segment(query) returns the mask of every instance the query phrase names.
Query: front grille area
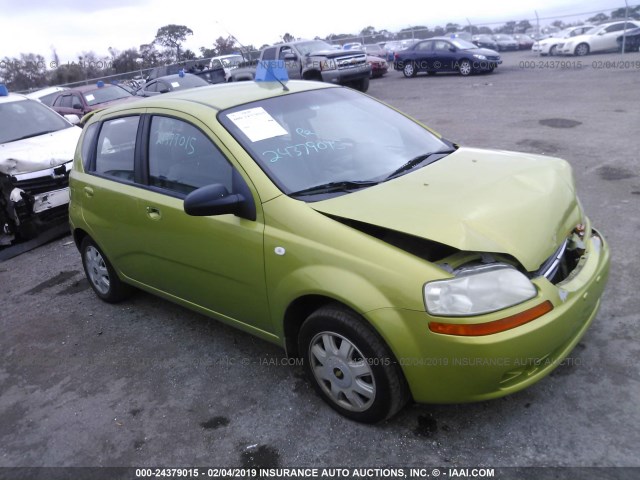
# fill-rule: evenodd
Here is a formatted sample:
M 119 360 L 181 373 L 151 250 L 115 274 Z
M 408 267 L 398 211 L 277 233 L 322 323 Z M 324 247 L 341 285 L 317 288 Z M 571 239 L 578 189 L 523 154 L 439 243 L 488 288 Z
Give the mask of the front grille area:
M 340 70 L 348 69 L 364 65 L 366 64 L 366 56 L 362 54 L 353 55 L 340 57 L 335 60 L 339 71 Z
M 500 56 L 487 56 L 487 60 L 493 61 L 497 61 L 500 60 Z
M 34 195 L 60 189 L 68 186 L 70 166 L 63 165 L 42 171 L 42 176 L 37 176 L 33 174 L 25 175 L 16 175 L 10 177 L 10 182 L 12 187 L 21 189 L 30 195 Z
M 584 235 L 584 227 L 579 225 L 571 236 L 564 241 L 560 246 L 541 266 L 538 270 L 531 275 L 532 278 L 543 276 L 553 284 L 557 284 L 565 280 L 577 266 L 580 259 L 585 252 L 583 239 Z

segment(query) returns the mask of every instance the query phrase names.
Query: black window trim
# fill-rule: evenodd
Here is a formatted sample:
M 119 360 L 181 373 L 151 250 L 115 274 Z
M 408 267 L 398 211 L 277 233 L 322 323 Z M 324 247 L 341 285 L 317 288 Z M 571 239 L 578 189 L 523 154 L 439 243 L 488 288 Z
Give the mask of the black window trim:
M 149 152 L 150 132 L 152 117 L 156 116 L 169 118 L 187 123 L 202 133 L 230 166 L 232 171 L 232 193 L 239 193 L 244 195 L 248 212 L 247 219 L 256 221 L 256 205 L 251 188 L 237 167 L 219 147 L 217 143 L 201 128 L 192 122 L 178 116 L 167 113 L 129 113 L 123 115 L 106 118 L 99 121 L 99 127 L 92 141 L 89 154 L 89 168 L 84 168 L 85 173 L 101 178 L 182 200 L 186 198 L 187 194 L 149 184 Z M 97 146 L 103 126 L 107 122 L 128 117 L 139 117 L 134 154 L 134 181 L 127 180 L 112 176 L 96 173 Z
M 137 159 L 139 154 L 138 150 L 140 149 L 138 142 L 138 136 L 140 133 L 142 122 L 143 113 L 130 113 L 121 116 L 105 118 L 105 119 L 99 121 L 100 125 L 93 141 L 93 145 L 91 146 L 89 168 L 85 169 L 85 173 L 101 178 L 107 179 L 115 182 L 133 186 L 139 186 L 135 181 L 136 164 L 138 163 Z M 134 148 L 134 181 L 127 180 L 122 178 L 106 175 L 96 172 L 97 149 L 98 141 L 105 123 L 115 120 L 126 118 L 129 117 L 139 117 L 138 127 L 136 134 L 136 144 Z

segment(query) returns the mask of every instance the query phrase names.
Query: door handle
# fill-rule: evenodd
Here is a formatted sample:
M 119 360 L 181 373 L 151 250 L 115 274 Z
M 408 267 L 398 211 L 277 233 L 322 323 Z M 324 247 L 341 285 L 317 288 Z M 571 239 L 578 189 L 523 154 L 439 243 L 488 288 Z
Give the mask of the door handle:
M 85 186 L 84 189 L 85 195 L 88 197 L 93 197 L 94 193 L 94 191 L 91 187 Z
M 159 209 L 155 207 L 147 206 L 146 208 L 146 212 L 148 217 L 153 220 L 157 220 L 161 219 L 161 213 Z

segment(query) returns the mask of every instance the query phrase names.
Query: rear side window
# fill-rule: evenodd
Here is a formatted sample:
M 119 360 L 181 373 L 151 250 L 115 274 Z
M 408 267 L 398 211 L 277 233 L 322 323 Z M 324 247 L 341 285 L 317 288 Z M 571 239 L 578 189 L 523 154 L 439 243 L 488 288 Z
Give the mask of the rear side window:
M 200 187 L 211 184 L 221 184 L 226 187 L 228 191 L 232 191 L 232 167 L 226 159 L 210 140 L 199 129 L 184 121 L 168 117 L 154 116 L 151 123 L 149 145 L 149 184 L 161 188 L 182 194 L 186 194 Z
M 137 131 L 139 120 L 139 116 L 131 116 L 107 121 L 103 123 L 98 140 L 96 155 L 95 172 L 104 175 L 118 178 L 130 181 L 134 181 L 134 156 Z

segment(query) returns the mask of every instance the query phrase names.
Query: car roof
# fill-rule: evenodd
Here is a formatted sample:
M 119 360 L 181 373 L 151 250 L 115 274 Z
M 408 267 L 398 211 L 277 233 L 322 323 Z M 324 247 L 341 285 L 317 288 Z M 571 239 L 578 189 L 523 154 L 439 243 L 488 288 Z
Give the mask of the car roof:
M 184 73 L 183 75 L 177 74 L 173 74 L 160 77 L 157 78 L 150 81 L 149 84 L 151 81 L 162 80 L 168 81 L 175 80 L 179 80 L 183 78 L 189 76 L 187 77 L 201 78 L 196 75 L 195 75 L 188 73 Z M 207 82 L 203 80 L 205 83 Z
M 224 83 L 201 87 L 192 89 L 180 90 L 157 96 L 146 98 L 132 104 L 124 104 L 111 107 L 101 111 L 96 117 L 101 117 L 105 112 L 109 114 L 134 108 L 178 108 L 188 102 L 209 106 L 216 110 L 222 110 L 252 102 L 283 95 L 294 94 L 300 92 L 330 88 L 342 88 L 338 86 L 318 82 L 293 80 L 285 83 L 289 91 L 284 91 L 282 86 L 277 82 L 258 82 L 252 81 Z
M 67 87 L 62 87 L 54 86 L 52 87 L 48 87 L 25 94 L 29 98 L 34 98 L 36 99 L 50 94 L 59 92 L 64 91 L 68 89 Z
M 78 92 L 83 93 L 105 88 L 119 87 L 118 85 L 106 84 L 105 83 L 102 87 L 98 87 L 96 83 L 91 85 L 84 85 L 76 87 L 71 88 L 67 91 L 64 92 L 70 92 L 68 93 L 74 92 Z
M 4 96 L 0 95 L 0 103 L 6 103 L 20 101 L 27 100 L 31 100 L 22 94 L 10 93 L 6 96 Z

